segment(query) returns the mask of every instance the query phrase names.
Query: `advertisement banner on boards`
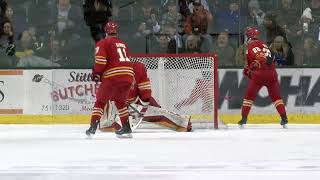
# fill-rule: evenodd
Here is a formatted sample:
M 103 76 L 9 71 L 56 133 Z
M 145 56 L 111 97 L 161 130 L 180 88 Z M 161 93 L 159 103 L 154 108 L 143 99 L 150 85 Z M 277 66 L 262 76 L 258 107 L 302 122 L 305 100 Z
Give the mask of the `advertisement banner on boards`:
M 26 99 L 25 107 L 26 111 L 26 114 L 90 114 L 95 100 L 96 91 L 97 91 L 99 84 L 91 81 L 90 77 L 91 70 L 74 70 L 29 70 L 25 73 L 26 93 L 25 99 Z
M 52 82 L 52 71 L 50 70 L 25 70 L 24 73 L 25 93 L 25 97 L 24 110 L 25 114 L 41 114 L 48 115 L 52 114 L 52 102 L 51 93 L 53 89 Z
M 24 96 L 24 90 L 23 75 L 23 71 L 21 70 L 0 70 L 0 114 L 23 114 Z
M 91 70 L 54 70 L 52 76 L 53 82 L 52 80 L 53 88 L 51 94 L 53 109 L 53 114 L 90 114 L 92 110 L 99 84 L 91 80 Z
M 90 78 L 91 70 L 79 70 L 75 69 L 63 70 L 31 70 L 17 71 L 16 75 L 9 75 L 1 74 L 0 79 L 0 109 L 24 109 L 24 114 L 90 114 L 94 103 L 99 84 L 92 82 Z M 290 113 L 302 114 L 309 113 L 319 113 L 320 105 L 320 81 L 319 76 L 320 74 L 318 69 L 278 69 L 279 79 L 282 97 L 286 105 L 287 111 Z M 243 76 L 241 69 L 219 69 L 219 87 L 218 106 L 220 114 L 239 114 L 240 112 L 244 94 L 247 82 L 247 78 Z M 262 88 L 257 96 L 252 109 L 252 114 L 267 114 L 276 113 L 275 109 L 268 95 L 266 88 Z M 179 92 L 186 96 L 189 94 L 183 90 L 191 90 L 195 85 L 185 84 L 185 88 L 180 88 Z M 205 103 L 201 99 L 189 106 L 191 108 L 199 108 Z M 160 93 L 158 88 L 153 91 L 153 95 L 158 99 Z M 174 93 L 179 93 L 171 91 L 172 98 L 176 98 Z
M 300 114 L 311 113 L 319 113 L 320 105 L 320 88 L 319 69 L 305 69 L 277 69 L 281 90 L 281 94 L 287 110 L 290 113 Z M 242 75 L 242 69 L 221 69 L 219 72 L 219 98 L 218 107 L 221 113 L 233 114 L 240 113 L 244 94 L 245 92 L 248 79 Z M 277 113 L 268 95 L 267 89 L 263 87 L 258 94 L 251 112 L 254 114 L 264 114 Z

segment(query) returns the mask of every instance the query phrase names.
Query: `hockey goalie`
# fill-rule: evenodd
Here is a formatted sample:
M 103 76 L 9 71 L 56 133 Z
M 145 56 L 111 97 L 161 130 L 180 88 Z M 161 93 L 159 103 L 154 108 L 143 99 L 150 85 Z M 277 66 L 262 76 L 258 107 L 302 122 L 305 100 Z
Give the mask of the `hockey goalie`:
M 188 132 L 192 130 L 191 117 L 186 115 L 182 115 L 162 109 L 161 107 L 152 96 L 151 84 L 147 74 L 147 71 L 143 63 L 135 62 L 134 65 L 135 81 L 134 85 L 131 90 L 128 99 L 128 107 L 130 116 L 129 120 L 133 130 L 139 126 L 141 122 L 146 122 L 158 125 L 165 128 L 180 132 Z M 103 119 L 100 125 L 100 130 L 104 132 L 112 132 L 120 128 L 119 118 L 119 114 L 121 114 L 121 110 L 117 110 L 117 109 L 111 100 L 105 107 L 105 113 L 102 119 Z

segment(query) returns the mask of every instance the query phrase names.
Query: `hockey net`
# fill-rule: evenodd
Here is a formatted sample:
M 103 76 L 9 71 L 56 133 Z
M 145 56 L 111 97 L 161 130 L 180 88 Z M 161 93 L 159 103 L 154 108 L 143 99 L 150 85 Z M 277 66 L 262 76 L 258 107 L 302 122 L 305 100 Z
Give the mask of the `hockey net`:
M 224 122 L 218 122 L 218 112 L 217 108 L 218 96 L 218 83 L 217 64 L 218 60 L 216 54 L 139 54 L 131 57 L 131 61 L 136 61 L 144 63 L 148 71 L 148 75 L 151 81 L 152 91 L 152 95 L 162 107 L 164 109 L 183 115 L 190 115 L 193 126 L 193 128 L 217 128 Z

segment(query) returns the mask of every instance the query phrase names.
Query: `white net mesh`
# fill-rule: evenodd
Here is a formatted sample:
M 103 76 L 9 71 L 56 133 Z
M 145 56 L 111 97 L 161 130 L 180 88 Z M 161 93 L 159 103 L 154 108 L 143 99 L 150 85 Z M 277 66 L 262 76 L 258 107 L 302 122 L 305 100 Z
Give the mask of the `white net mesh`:
M 191 115 L 194 128 L 209 128 L 214 126 L 218 127 L 215 103 L 217 92 L 215 86 L 217 86 L 217 72 L 215 63 L 216 61 L 214 55 L 169 55 L 141 55 L 132 57 L 130 61 L 138 61 L 144 63 L 148 71 L 149 78 L 151 79 L 152 93 L 153 96 L 164 109 L 184 115 Z

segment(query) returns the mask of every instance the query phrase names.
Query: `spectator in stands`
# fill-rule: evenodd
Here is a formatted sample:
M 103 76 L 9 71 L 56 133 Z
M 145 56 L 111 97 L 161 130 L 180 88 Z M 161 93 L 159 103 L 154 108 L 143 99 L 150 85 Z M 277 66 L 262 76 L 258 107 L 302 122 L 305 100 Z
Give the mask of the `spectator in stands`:
M 320 0 L 310 0 L 310 4 L 309 7 L 311 10 L 313 18 L 313 21 L 314 23 L 319 25 L 320 23 Z
M 264 25 L 266 33 L 266 41 L 267 45 L 270 45 L 273 41 L 276 36 L 280 36 L 284 37 L 285 40 L 288 44 L 288 41 L 286 37 L 286 34 L 284 30 L 277 22 L 274 14 L 269 13 L 269 14 L 266 15 L 264 19 Z
M 276 63 L 276 65 L 280 66 L 287 65 L 294 65 L 294 56 L 291 47 L 286 42 L 282 36 L 276 36 L 272 43 L 271 44 L 270 49 L 273 57 Z
M 183 52 L 184 48 L 183 41 L 184 43 L 183 36 L 179 33 L 178 33 L 176 28 L 173 23 L 172 25 L 168 24 L 167 24 L 164 28 L 162 33 L 167 34 L 169 38 L 168 51 L 168 53 L 179 53 Z
M 135 23 L 133 23 L 133 17 L 132 10 L 135 5 L 134 3 L 121 8 L 123 1 L 115 1 L 113 0 L 112 3 L 112 20 L 117 22 L 120 28 L 119 31 L 119 33 L 121 37 L 125 42 L 127 42 L 131 50 L 131 46 L 134 46 L 134 42 L 132 42 L 132 35 L 135 31 L 136 30 L 135 25 Z
M 297 35 L 301 37 L 309 36 L 319 40 L 320 42 L 320 32 L 319 30 L 320 18 L 316 18 L 316 16 L 314 15 L 317 11 L 316 9 L 314 13 L 311 9 L 312 8 L 306 8 L 303 13 L 299 21 L 300 27 L 297 32 Z M 320 16 L 320 11 L 319 14 Z M 319 20 L 316 20 L 317 19 Z M 317 21 L 319 22 L 316 22 Z
M 0 32 L 0 67 L 3 68 L 10 68 L 15 67 L 16 62 L 11 57 L 14 53 L 15 49 L 14 40 L 14 35 L 12 26 L 10 21 L 6 20 L 5 20 L 1 23 Z
M 160 32 L 161 28 L 160 23 L 159 24 L 160 19 L 157 12 L 154 10 L 152 10 L 150 16 L 151 17 L 147 20 L 146 24 L 147 22 L 147 26 L 149 26 L 152 31 L 153 34 L 158 34 Z
M 235 59 L 234 61 L 235 53 L 235 52 L 229 42 L 229 37 L 228 32 L 221 32 L 218 37 L 218 39 L 216 43 L 214 44 L 213 48 L 214 50 L 217 54 L 219 58 L 219 65 L 224 65 L 228 66 L 235 65 Z
M 18 60 L 17 67 L 58 67 L 59 65 L 48 60 L 44 58 L 37 56 L 36 55 L 34 50 L 33 49 L 32 38 L 30 32 L 27 30 L 25 30 L 22 34 L 20 39 L 17 45 L 17 50 L 15 55 Z
M 209 22 L 213 20 L 213 17 L 209 11 L 205 9 L 200 0 L 195 0 L 193 3 L 194 8 L 193 13 L 189 16 L 187 17 L 185 25 L 185 33 L 188 35 L 192 34 L 199 33 L 201 37 L 206 39 L 206 41 L 208 41 L 210 45 L 209 46 L 211 47 L 213 43 L 212 37 L 207 33 Z
M 280 8 L 276 10 L 276 20 L 279 24 L 284 30 L 286 34 L 289 41 L 292 42 L 296 41 L 296 35 L 295 31 L 297 28 L 297 24 L 299 17 L 299 13 L 298 15 L 297 10 L 294 4 L 293 5 L 293 0 L 281 0 L 281 6 Z
M 186 40 L 190 35 L 194 35 L 194 37 L 197 37 L 198 46 L 196 46 L 200 48 L 200 52 L 203 53 L 210 53 L 214 52 L 214 50 L 212 46 L 213 46 L 212 39 L 208 40 L 208 38 L 200 34 L 200 30 L 198 28 L 194 28 L 193 31 L 193 33 L 189 35 L 187 34 L 186 33 L 183 37 L 183 42 L 186 42 Z
M 235 56 L 235 64 L 239 66 L 243 66 L 245 64 L 246 60 L 246 56 L 247 44 L 245 43 L 241 45 L 237 48 Z
M 239 1 L 237 0 L 231 0 L 229 6 L 230 7 L 226 10 L 218 10 L 216 14 L 216 22 L 217 30 L 218 32 L 227 31 L 230 33 L 231 33 L 235 34 L 239 32 L 239 26 L 241 15 L 240 17 Z M 242 25 L 245 22 L 241 22 Z
M 83 19 L 81 11 L 81 8 L 70 3 L 70 0 L 58 0 L 57 6 L 53 9 L 51 16 L 48 21 L 50 25 L 52 25 L 56 28 L 58 35 L 60 35 L 64 33 L 64 31 L 69 31 L 71 35 L 70 39 L 77 39 L 81 38 L 79 37 L 84 28 L 80 25 L 83 25 Z
M 140 37 L 144 38 L 146 36 L 150 35 L 152 32 L 152 30 L 148 28 L 147 24 L 145 23 L 147 22 L 140 22 L 138 26 L 138 28 L 135 34 L 134 35 L 135 38 L 140 38 Z
M 147 22 L 151 15 L 151 11 L 155 9 L 152 5 L 152 3 L 148 0 L 143 0 L 143 4 L 139 3 L 137 5 L 138 10 L 137 8 L 135 15 L 136 13 L 135 21 L 142 22 Z
M 189 2 L 188 6 L 191 13 L 193 13 L 197 5 L 196 4 L 198 3 L 201 4 L 206 11 L 210 12 L 209 10 L 209 6 L 207 2 L 207 0 L 194 0 L 192 1 L 197 3 L 190 3 Z M 190 2 L 192 2 L 191 0 Z
M 56 3 L 53 3 L 52 0 L 45 1 L 33 0 L 29 0 L 29 3 L 26 3 L 25 9 L 27 18 L 28 20 L 28 24 L 33 26 L 36 27 L 38 34 L 45 37 L 49 29 L 55 26 L 53 16 L 53 9 L 56 9 Z M 47 21 L 50 20 L 50 22 Z
M 19 38 L 18 44 L 17 45 L 17 49 L 15 55 L 18 59 L 18 63 L 20 60 L 21 59 L 23 59 L 31 57 L 35 54 L 34 53 L 32 45 L 32 38 L 30 33 L 27 29 L 26 31 L 25 29 Z
M 317 44 L 315 39 L 311 37 L 307 37 L 303 39 L 303 44 L 295 49 L 296 55 L 297 53 L 296 64 L 299 65 L 308 65 L 306 66 L 318 65 L 320 64 L 319 62 L 320 50 L 319 46 Z
M 235 48 L 236 49 L 235 58 L 235 63 L 238 67 L 239 66 L 243 67 L 245 65 L 247 57 L 246 59 L 246 57 L 247 53 L 246 55 L 247 49 L 247 42 L 248 42 L 247 38 L 244 34 L 244 33 L 247 28 L 244 28 L 242 32 L 241 34 L 240 32 L 240 39 L 239 37 L 241 44 L 239 47 Z
M 152 38 L 153 32 L 156 33 L 160 32 L 161 27 L 159 27 L 159 22 L 155 22 L 153 21 L 158 21 L 160 20 L 156 18 L 155 9 L 153 6 L 152 2 L 147 0 L 143 0 L 142 3 L 140 2 L 134 7 L 137 8 L 137 9 L 134 18 L 135 25 L 134 26 L 133 36 L 129 38 L 130 40 L 128 41 L 130 49 L 133 53 L 140 53 L 145 52 L 146 48 L 145 43 L 146 45 L 146 41 L 150 40 Z M 139 44 L 139 46 L 136 45 Z M 155 17 L 154 19 L 152 18 Z
M 150 49 L 150 53 L 168 53 L 169 38 L 166 34 L 162 34 L 162 33 L 158 36 L 154 36 L 154 41 L 155 42 L 151 43 Z M 175 52 L 175 49 L 172 50 L 170 50 Z
M 38 53 L 43 50 L 45 44 L 44 43 L 45 39 L 43 38 L 46 38 L 42 36 L 40 37 L 37 30 L 35 26 L 29 25 L 30 26 L 25 29 L 29 32 L 29 33 L 31 37 L 31 41 L 33 45 L 34 50 Z
M 170 24 L 170 25 L 175 24 L 179 23 L 178 22 L 178 18 L 180 13 L 179 14 L 177 4 L 175 0 L 169 0 L 165 7 L 167 7 L 167 9 L 163 15 L 162 16 L 161 26 L 164 26 Z
M 141 53 L 145 51 L 145 46 L 146 38 L 150 38 L 152 34 L 152 30 L 150 29 L 148 29 L 146 22 L 140 22 L 139 24 L 138 22 L 137 28 L 134 33 L 132 37 L 132 43 L 133 43 L 131 47 L 131 51 L 135 53 Z
M 8 6 L 5 12 L 5 18 L 6 18 L 11 21 L 12 24 L 14 28 L 14 34 L 17 36 L 19 36 L 26 27 L 26 18 L 20 17 L 22 16 L 17 16 L 14 14 L 14 10 L 12 6 Z
M 5 13 L 6 10 L 8 5 L 6 1 L 4 0 L 0 0 L 0 23 L 2 23 L 4 21 Z
M 193 1 L 194 9 L 193 13 L 189 16 L 187 17 L 186 22 L 185 32 L 188 34 L 191 34 L 193 29 L 195 28 L 199 28 L 200 32 L 202 35 L 207 34 L 207 31 L 209 22 L 213 20 L 213 17 L 209 11 L 205 9 L 204 8 L 200 1 L 201 0 L 196 0 L 194 2 Z
M 201 49 L 200 48 L 201 44 L 200 37 L 196 35 L 190 34 L 192 35 L 187 36 L 187 38 L 185 44 L 185 53 L 201 53 Z
M 258 27 L 262 25 L 264 21 L 264 19 L 265 13 L 260 9 L 260 5 L 258 0 L 250 0 L 248 4 L 248 12 L 247 21 L 246 25 L 249 26 L 254 26 Z
M 189 0 L 178 0 L 179 9 L 180 15 L 181 13 L 184 17 L 185 18 L 189 15 L 191 14 L 189 7 L 189 2 L 190 4 Z
M 65 48 L 64 46 L 66 45 L 64 40 L 59 39 L 55 38 L 54 38 L 50 40 L 49 45 L 49 51 L 48 55 L 49 55 L 47 59 L 52 62 L 58 64 L 62 67 L 69 67 L 70 65 L 69 59 L 65 54 L 63 51 L 65 50 Z
M 219 11 L 225 8 L 223 6 L 225 2 L 226 1 L 216 0 L 209 0 L 208 4 L 209 6 L 209 12 L 213 13 L 211 14 L 214 15 Z
M 6 44 L 13 44 L 14 40 L 14 36 L 13 27 L 10 21 L 8 20 L 4 20 L 1 25 L 0 34 L 0 41 L 1 45 L 5 47 L 6 46 L 8 45 Z

